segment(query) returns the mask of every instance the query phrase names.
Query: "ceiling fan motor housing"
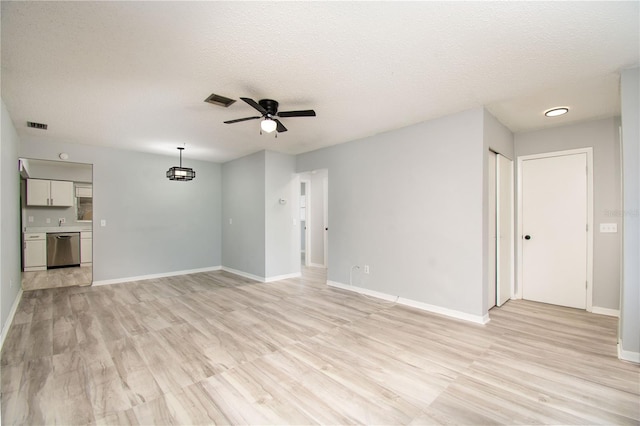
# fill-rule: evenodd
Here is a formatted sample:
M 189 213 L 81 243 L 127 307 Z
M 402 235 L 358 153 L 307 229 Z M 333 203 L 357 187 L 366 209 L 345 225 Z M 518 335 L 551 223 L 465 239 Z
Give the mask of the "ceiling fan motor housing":
M 269 99 L 262 99 L 257 103 L 261 106 L 266 110 L 268 115 L 273 116 L 277 114 L 278 109 L 278 105 L 279 105 L 277 101 Z

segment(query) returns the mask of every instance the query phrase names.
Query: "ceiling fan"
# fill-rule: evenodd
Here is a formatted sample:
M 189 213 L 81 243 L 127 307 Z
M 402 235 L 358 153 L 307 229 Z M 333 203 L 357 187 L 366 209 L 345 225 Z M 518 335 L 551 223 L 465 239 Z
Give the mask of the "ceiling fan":
M 229 124 L 256 119 L 264 119 L 261 123 L 261 129 L 269 134 L 275 130 L 280 133 L 288 130 L 276 117 L 286 118 L 291 117 L 299 117 L 316 116 L 315 110 L 286 111 L 278 112 L 278 102 L 270 99 L 263 99 L 257 102 L 252 99 L 241 97 L 241 99 L 262 114 L 261 116 L 257 116 L 249 117 L 226 121 L 223 123 Z

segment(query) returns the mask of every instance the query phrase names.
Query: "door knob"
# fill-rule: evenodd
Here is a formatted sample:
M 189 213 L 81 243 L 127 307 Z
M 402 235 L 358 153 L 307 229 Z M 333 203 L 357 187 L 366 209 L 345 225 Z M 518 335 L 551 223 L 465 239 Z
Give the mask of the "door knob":
M 531 238 L 531 236 L 530 235 L 526 235 L 523 237 L 527 240 L 530 240 Z

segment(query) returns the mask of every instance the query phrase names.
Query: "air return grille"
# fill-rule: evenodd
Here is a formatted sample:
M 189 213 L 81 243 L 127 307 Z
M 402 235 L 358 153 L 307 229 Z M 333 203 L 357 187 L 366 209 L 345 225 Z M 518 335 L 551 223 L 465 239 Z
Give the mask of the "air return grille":
M 205 98 L 205 102 L 225 107 L 229 107 L 231 105 L 235 102 L 235 100 L 227 98 L 223 96 L 215 94 L 211 94 L 206 100 Z
M 27 121 L 27 126 L 31 128 L 46 130 L 47 130 L 48 126 L 47 124 L 39 123 L 35 122 Z

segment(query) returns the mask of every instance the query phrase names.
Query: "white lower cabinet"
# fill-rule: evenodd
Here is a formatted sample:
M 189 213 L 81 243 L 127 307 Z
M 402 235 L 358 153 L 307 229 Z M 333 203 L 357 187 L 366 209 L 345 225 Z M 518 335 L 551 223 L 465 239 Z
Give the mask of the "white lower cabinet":
M 81 264 L 92 264 L 92 231 L 87 232 L 81 232 L 80 251 Z
M 31 271 L 46 270 L 47 266 L 46 234 L 47 233 L 24 233 L 23 236 L 24 241 L 23 246 L 23 271 Z

